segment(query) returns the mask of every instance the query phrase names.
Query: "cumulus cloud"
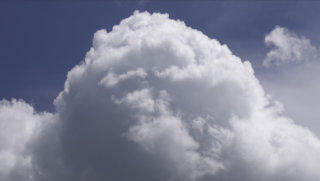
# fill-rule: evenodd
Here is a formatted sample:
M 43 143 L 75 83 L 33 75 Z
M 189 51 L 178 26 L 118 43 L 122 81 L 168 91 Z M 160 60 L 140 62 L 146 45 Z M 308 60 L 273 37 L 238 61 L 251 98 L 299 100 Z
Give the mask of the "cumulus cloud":
M 28 146 L 35 136 L 36 137 L 42 125 L 46 120 L 51 119 L 52 115 L 49 113 L 36 113 L 33 107 L 21 100 L 17 100 L 13 99 L 12 101 L 0 100 L 0 125 L 1 129 L 0 136 L 0 176 L 1 180 L 33 180 L 32 167 L 32 153 L 28 147 Z
M 286 64 L 294 62 L 297 63 L 311 60 L 315 58 L 317 53 L 317 48 L 313 46 L 310 42 L 310 40 L 302 36 L 301 37 L 290 31 L 284 27 L 276 26 L 275 29 L 265 36 L 265 44 L 271 47 L 271 50 L 268 52 L 266 57 L 263 62 L 263 65 L 267 67 L 274 66 L 278 66 L 282 64 Z
M 102 30 L 95 33 L 92 47 L 83 61 L 68 72 L 64 88 L 54 101 L 56 112 L 35 137 L 26 140 L 32 140 L 30 156 L 33 180 L 90 180 L 94 181 L 105 180 L 149 180 L 162 181 L 179 180 L 183 181 L 228 180 L 266 181 L 271 180 L 302 180 L 313 181 L 320 177 L 316 168 L 320 168 L 320 140 L 308 129 L 298 125 L 292 120 L 282 115 L 282 107 L 268 98 L 256 77 L 250 63 L 233 55 L 226 45 L 221 45 L 217 40 L 211 39 L 200 32 L 185 25 L 182 21 L 170 19 L 167 14 L 136 12 L 131 16 L 123 20 L 109 32 Z M 31 111 L 31 117 L 43 117 Z M 24 103 L 29 109 L 33 109 Z

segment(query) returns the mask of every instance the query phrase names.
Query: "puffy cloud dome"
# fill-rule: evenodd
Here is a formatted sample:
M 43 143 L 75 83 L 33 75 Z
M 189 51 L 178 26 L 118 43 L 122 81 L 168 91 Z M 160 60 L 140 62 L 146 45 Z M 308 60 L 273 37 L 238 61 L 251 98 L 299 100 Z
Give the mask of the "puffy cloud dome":
M 135 12 L 132 16 L 122 21 L 109 32 L 101 30 L 94 34 L 93 46 L 87 54 L 83 62 L 73 68 L 68 74 L 64 89 L 55 100 L 56 111 L 54 123 L 47 125 L 34 142 L 33 164 L 35 169 L 34 178 L 41 180 L 155 180 L 161 181 L 180 180 L 282 180 L 314 180 L 320 176 L 316 169 L 320 167 L 320 142 L 308 129 L 298 126 L 291 120 L 281 115 L 281 106 L 276 102 L 270 102 L 256 78 L 249 62 L 243 62 L 224 45 L 187 26 L 181 21 L 169 19 L 167 14 Z

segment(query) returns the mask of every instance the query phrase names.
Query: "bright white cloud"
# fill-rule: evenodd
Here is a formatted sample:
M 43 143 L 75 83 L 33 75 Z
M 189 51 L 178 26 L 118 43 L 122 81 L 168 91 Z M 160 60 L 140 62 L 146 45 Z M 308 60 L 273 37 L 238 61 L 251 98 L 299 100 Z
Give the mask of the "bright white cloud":
M 243 62 L 224 45 L 187 26 L 181 21 L 169 19 L 167 14 L 136 12 L 132 16 L 123 20 L 109 32 L 102 30 L 95 33 L 92 47 L 86 56 L 84 61 L 69 71 L 64 89 L 55 100 L 56 111 L 54 123 L 45 127 L 34 141 L 34 151 L 32 155 L 35 180 L 137 180 L 174 181 L 225 180 L 233 181 L 238 180 L 256 181 L 281 180 L 296 180 L 315 181 L 320 176 L 316 168 L 320 168 L 320 141 L 311 131 L 294 123 L 291 119 L 282 116 L 282 108 L 270 100 L 265 94 L 249 62 Z
M 5 100 L 0 100 L 0 126 L 1 130 L 0 135 L 0 180 L 32 180 L 32 154 L 28 150 L 28 145 L 38 133 L 40 130 L 41 126 L 45 120 L 50 119 L 52 115 L 48 113 L 36 113 L 33 107 L 23 101 L 14 99 L 10 102 Z
M 272 66 L 278 66 L 282 64 L 287 64 L 291 62 L 299 62 L 308 61 L 314 59 L 317 53 L 317 49 L 312 45 L 311 46 L 310 40 L 304 37 L 301 37 L 290 31 L 284 27 L 276 26 L 275 29 L 265 36 L 265 44 L 271 47 L 271 50 L 267 53 L 266 57 L 262 64 L 267 67 Z

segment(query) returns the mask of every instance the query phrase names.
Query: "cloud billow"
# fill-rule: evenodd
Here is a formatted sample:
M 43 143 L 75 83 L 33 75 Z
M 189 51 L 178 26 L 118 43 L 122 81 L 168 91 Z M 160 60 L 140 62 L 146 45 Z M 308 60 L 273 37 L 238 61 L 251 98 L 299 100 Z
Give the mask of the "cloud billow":
M 282 180 L 316 180 L 320 176 L 317 170 L 320 166 L 320 140 L 307 129 L 296 124 L 292 120 L 281 115 L 282 106 L 268 99 L 249 62 L 243 62 L 224 45 L 187 26 L 181 21 L 169 19 L 167 14 L 136 12 L 132 16 L 123 20 L 109 32 L 102 30 L 95 32 L 92 47 L 83 61 L 68 72 L 64 89 L 55 100 L 56 113 L 34 113 L 31 117 L 46 117 L 39 128 L 39 133 L 29 139 L 25 147 L 30 147 L 30 170 L 24 175 L 34 180 L 90 180 L 94 181 L 107 180 L 156 180 L 160 181 L 181 180 L 199 181 L 204 180 Z M 5 151 L 22 156 L 22 151 L 4 147 Z M 7 167 L 6 176 L 16 172 L 20 167 Z M 0 119 L 2 125 L 12 118 Z M 0 141 L 7 140 L 0 137 Z

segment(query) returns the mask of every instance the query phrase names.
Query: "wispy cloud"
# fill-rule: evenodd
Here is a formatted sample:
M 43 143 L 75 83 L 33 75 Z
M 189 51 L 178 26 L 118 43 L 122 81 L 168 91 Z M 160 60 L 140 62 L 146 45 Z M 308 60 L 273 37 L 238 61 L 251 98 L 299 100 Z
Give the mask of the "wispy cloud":
M 315 58 L 319 54 L 317 48 L 313 46 L 310 42 L 310 40 L 302 36 L 299 36 L 294 33 L 289 31 L 288 29 L 284 27 L 276 26 L 275 29 L 265 36 L 265 44 L 271 48 L 263 62 L 263 65 L 267 67 L 274 66 L 278 66 L 282 64 L 295 63 L 300 63 L 304 61 L 309 61 Z

